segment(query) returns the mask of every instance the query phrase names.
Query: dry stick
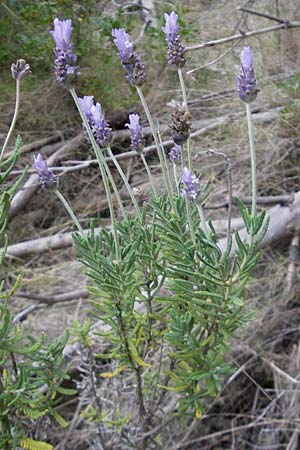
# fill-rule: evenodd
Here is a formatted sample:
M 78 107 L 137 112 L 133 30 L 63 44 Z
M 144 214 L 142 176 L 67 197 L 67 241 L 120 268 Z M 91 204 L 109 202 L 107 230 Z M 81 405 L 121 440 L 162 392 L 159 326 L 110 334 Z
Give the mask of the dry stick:
M 205 64 L 190 70 L 186 72 L 186 75 L 189 76 L 193 74 L 195 72 L 199 70 L 201 70 L 215 64 L 221 60 L 222 59 L 236 47 L 239 43 L 239 41 L 235 43 L 231 46 L 231 47 L 221 54 L 220 56 L 213 60 Z
M 269 14 L 258 11 L 253 10 L 246 7 L 239 7 L 238 10 L 251 14 L 266 18 L 272 20 L 273 20 L 282 24 L 288 24 L 289 22 L 289 20 L 280 18 Z
M 266 235 L 260 245 L 262 247 L 284 237 L 289 236 L 291 232 L 290 228 L 295 221 L 299 220 L 300 214 L 300 190 L 294 196 L 294 201 L 287 206 L 277 205 L 272 208 L 267 212 L 270 217 L 270 225 Z M 11 245 L 7 248 L 6 258 L 15 257 L 23 257 L 32 254 L 39 254 L 47 251 L 69 247 L 73 245 L 72 232 L 41 238 L 35 239 Z M 228 220 L 221 222 L 221 227 L 219 221 L 212 223 L 221 231 L 227 228 Z M 226 251 L 227 239 L 225 238 L 218 241 L 218 245 L 222 251 Z M 239 228 L 243 227 L 242 219 L 232 219 L 234 228 Z M 242 240 L 246 239 L 247 234 L 245 228 L 240 232 Z M 103 227 L 95 228 L 95 233 L 99 232 Z M 84 233 L 88 233 L 90 230 L 84 230 Z M 234 252 L 235 246 L 234 242 L 232 252 Z
M 39 178 L 37 174 L 32 174 L 29 178 L 25 183 L 22 189 L 17 192 L 12 201 L 10 211 L 10 217 L 14 217 L 26 204 L 35 192 L 36 190 L 40 188 Z M 47 160 L 48 166 L 51 166 L 56 162 L 64 155 L 71 151 L 73 151 L 82 143 L 84 138 L 83 133 L 81 133 L 69 141 L 58 150 L 50 157 Z
M 42 303 L 50 305 L 67 301 L 71 301 L 90 297 L 89 296 L 89 291 L 86 289 L 80 289 L 72 291 L 66 293 L 53 295 L 42 295 L 32 294 L 27 292 L 21 291 L 16 291 L 15 296 L 24 298 L 37 301 L 40 303 Z
M 196 44 L 192 46 L 186 47 L 186 52 L 214 46 L 219 45 L 239 39 L 244 39 L 253 36 L 271 32 L 283 29 L 295 28 L 300 27 L 300 21 L 290 21 L 292 22 L 283 23 L 269 27 L 259 29 L 248 32 L 245 32 L 229 36 L 219 39 L 204 42 L 200 44 Z
M 21 154 L 29 152 L 38 148 L 40 152 L 40 147 L 43 147 L 48 144 L 56 141 L 60 138 L 64 137 L 63 136 L 62 132 L 58 131 L 48 137 L 44 138 L 43 138 L 28 144 L 26 144 L 20 147 L 19 152 Z M 13 152 L 14 151 L 10 151 L 6 153 L 6 157 L 12 156 Z
M 287 271 L 286 280 L 286 294 L 290 294 L 294 285 L 295 281 L 295 273 L 297 264 L 299 264 L 299 227 L 296 227 L 293 238 L 292 237 L 291 243 L 289 247 L 289 263 Z

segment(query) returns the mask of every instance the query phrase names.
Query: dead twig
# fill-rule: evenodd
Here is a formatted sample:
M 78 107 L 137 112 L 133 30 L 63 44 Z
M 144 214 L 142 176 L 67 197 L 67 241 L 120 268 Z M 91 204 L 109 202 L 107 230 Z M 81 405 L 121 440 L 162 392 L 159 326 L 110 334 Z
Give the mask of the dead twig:
M 186 52 L 205 48 L 224 44 L 225 43 L 247 38 L 248 37 L 285 29 L 296 28 L 300 27 L 300 21 L 292 21 L 285 23 L 280 23 L 280 24 L 255 30 L 248 32 L 241 32 L 237 34 L 218 39 L 212 40 L 186 47 Z
M 267 13 L 262 12 L 253 10 L 249 8 L 245 7 L 241 6 L 243 7 L 239 7 L 238 10 L 254 15 L 256 15 L 262 17 L 278 22 L 282 24 L 288 24 L 289 22 L 289 20 L 280 18 Z

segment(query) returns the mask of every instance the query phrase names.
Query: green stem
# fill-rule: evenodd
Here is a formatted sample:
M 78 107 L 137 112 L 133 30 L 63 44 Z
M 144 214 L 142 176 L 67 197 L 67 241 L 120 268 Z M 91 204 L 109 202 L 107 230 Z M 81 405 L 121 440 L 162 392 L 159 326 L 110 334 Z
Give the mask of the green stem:
M 109 155 L 116 167 L 125 185 L 135 208 L 140 220 L 141 220 L 141 214 L 140 209 L 136 200 L 134 194 L 130 185 L 118 161 L 114 155 L 112 151 L 110 146 L 107 146 L 107 150 Z
M 174 181 L 176 188 L 178 196 L 179 194 L 179 185 L 178 181 L 177 172 L 176 164 L 173 162 L 173 173 Z
M 0 163 L 2 162 L 5 152 L 12 134 L 17 120 L 19 110 L 20 100 L 20 80 L 16 79 L 16 97 L 14 114 L 10 127 L 0 154 Z
M 115 212 L 113 206 L 112 198 L 107 177 L 110 172 L 104 157 L 97 143 L 96 142 L 93 134 L 87 119 L 80 105 L 76 92 L 74 88 L 70 88 L 70 92 L 73 98 L 82 120 L 88 135 L 90 141 L 96 156 L 104 185 L 108 202 L 113 231 L 114 236 L 115 250 L 117 259 L 120 260 L 120 251 L 119 238 L 117 229 Z
M 155 185 L 154 180 L 153 178 L 150 170 L 144 155 L 141 151 L 140 155 L 145 168 L 147 172 L 152 189 L 155 195 L 157 196 L 157 191 Z
M 187 99 L 187 95 L 184 80 L 181 68 L 178 68 L 178 74 L 180 82 L 181 88 L 183 99 L 183 101 L 186 107 L 186 109 L 188 104 Z
M 64 197 L 59 190 L 56 190 L 54 191 L 56 195 L 60 200 L 63 204 L 65 208 L 69 214 L 73 222 L 76 226 L 81 235 L 84 236 L 84 232 L 78 220 L 70 206 L 67 201 Z
M 173 197 L 173 188 L 170 175 L 168 162 L 167 159 L 166 154 L 161 136 L 159 128 L 159 124 L 157 122 L 157 133 L 159 140 L 161 150 L 163 157 L 166 170 L 167 177 L 170 183 L 171 190 L 172 194 L 172 199 Z
M 189 202 L 191 201 L 186 197 L 185 198 L 186 208 L 187 212 L 187 216 L 190 230 L 192 241 L 194 245 L 195 247 L 196 245 L 196 238 L 193 224 L 192 220 L 191 207 Z
M 185 84 L 181 68 L 178 68 L 178 75 L 179 77 L 182 94 L 183 100 L 184 105 L 185 103 L 186 108 L 188 107 L 187 94 L 185 86 Z M 188 166 L 189 170 L 192 170 L 192 163 L 191 144 L 191 140 L 190 135 L 187 140 L 187 148 L 188 162 Z M 183 154 L 182 152 L 182 156 L 183 158 Z
M 197 204 L 197 207 L 201 223 L 202 227 L 203 230 L 206 236 L 207 238 L 208 236 L 208 231 L 205 218 L 203 209 L 201 205 L 202 204 Z
M 254 139 L 253 123 L 252 118 L 251 112 L 250 105 L 249 103 L 246 103 L 247 120 L 248 130 L 249 141 L 249 145 L 251 160 L 251 166 L 252 188 L 252 198 L 251 219 L 255 218 L 256 214 L 257 193 L 256 178 L 256 159 Z
M 149 109 L 146 100 L 140 87 L 136 86 L 137 91 L 139 96 L 149 123 L 153 136 L 157 150 L 164 179 L 168 195 L 170 200 L 173 206 L 173 199 L 171 190 L 170 181 L 168 178 L 165 165 L 164 160 L 159 141 L 156 129 Z

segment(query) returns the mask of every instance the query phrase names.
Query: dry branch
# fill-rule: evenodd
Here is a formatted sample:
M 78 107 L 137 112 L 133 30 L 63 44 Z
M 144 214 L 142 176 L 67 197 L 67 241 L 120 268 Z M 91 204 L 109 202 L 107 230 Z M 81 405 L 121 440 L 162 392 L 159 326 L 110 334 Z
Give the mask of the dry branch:
M 255 30 L 248 32 L 241 32 L 237 34 L 218 39 L 204 42 L 199 44 L 191 45 L 193 46 L 186 47 L 186 52 L 214 46 L 221 45 L 225 43 L 230 42 L 237 40 L 242 40 L 248 37 L 285 29 L 294 28 L 300 27 L 300 21 L 288 21 L 280 24 Z
M 300 220 L 300 191 L 295 194 L 293 203 L 288 206 L 277 205 L 270 209 L 268 213 L 270 217 L 270 225 L 267 233 L 261 244 L 261 247 L 290 235 L 293 231 L 293 226 L 296 226 Z M 73 244 L 72 232 L 26 241 L 8 246 L 6 256 L 8 258 L 12 257 L 19 258 L 27 256 L 31 254 L 39 254 L 51 250 L 55 250 L 72 246 Z M 223 221 L 216 221 L 215 225 L 216 231 L 223 231 L 227 226 L 227 220 Z M 232 219 L 232 230 L 240 229 L 243 225 L 242 219 Z M 222 251 L 226 250 L 227 238 L 219 240 L 219 245 Z M 242 240 L 247 240 L 247 233 L 245 229 L 241 229 L 240 234 Z M 234 242 L 232 252 L 237 247 Z M 101 228 L 94 229 L 96 234 Z M 89 231 L 85 229 L 85 234 Z
M 300 217 L 300 190 L 295 194 L 293 203 L 288 206 L 277 205 L 270 209 L 267 213 L 270 218 L 270 223 L 269 228 L 263 240 L 260 245 L 262 247 L 272 243 L 272 242 L 277 241 L 290 235 L 293 233 L 293 229 L 299 225 Z M 247 241 L 248 237 L 247 231 L 244 227 L 239 233 L 242 241 Z M 224 252 L 226 248 L 227 242 L 227 238 L 219 240 L 219 245 L 220 249 Z M 237 246 L 235 240 L 234 240 L 232 248 L 232 253 L 236 250 Z
M 10 211 L 10 217 L 14 217 L 26 204 L 35 192 L 40 186 L 39 179 L 37 174 L 32 174 L 19 191 L 17 192 L 12 201 Z M 74 150 L 77 146 L 81 144 L 83 140 L 83 132 L 78 135 L 66 143 L 58 150 L 54 154 L 48 158 L 47 162 L 50 167 L 57 162 L 61 157 L 69 152 Z

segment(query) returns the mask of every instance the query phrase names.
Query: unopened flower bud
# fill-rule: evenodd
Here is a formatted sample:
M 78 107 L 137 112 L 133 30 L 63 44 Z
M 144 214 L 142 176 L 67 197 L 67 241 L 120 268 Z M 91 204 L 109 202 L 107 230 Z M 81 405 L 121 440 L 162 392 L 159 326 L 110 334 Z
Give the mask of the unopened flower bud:
M 15 80 L 20 80 L 25 77 L 31 74 L 30 65 L 25 63 L 27 62 L 23 59 L 19 59 L 15 64 L 14 62 L 11 66 L 11 70 L 12 76 Z

